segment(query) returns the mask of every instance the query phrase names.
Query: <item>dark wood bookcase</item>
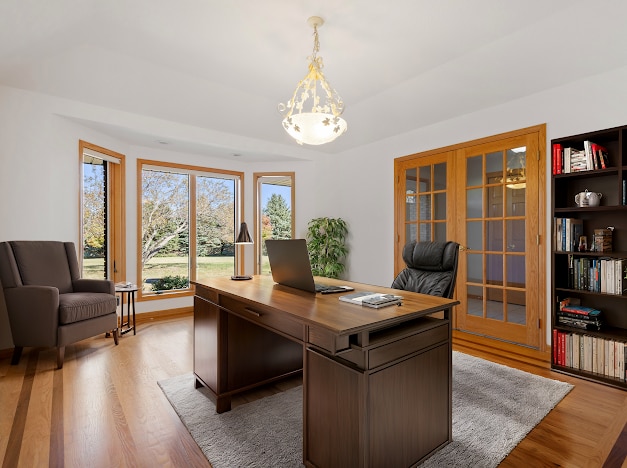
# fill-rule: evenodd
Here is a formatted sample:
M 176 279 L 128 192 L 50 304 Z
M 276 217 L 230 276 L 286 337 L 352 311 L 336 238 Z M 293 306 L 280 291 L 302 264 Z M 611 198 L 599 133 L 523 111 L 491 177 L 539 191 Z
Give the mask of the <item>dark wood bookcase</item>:
M 555 370 L 627 390 L 624 371 L 618 378 L 604 368 L 610 357 L 606 353 L 612 344 L 616 350 L 627 346 L 627 321 L 627 279 L 623 279 L 623 291 L 619 294 L 601 293 L 588 289 L 577 289 L 572 280 L 572 274 L 569 270 L 577 259 L 591 263 L 603 259 L 627 259 L 627 210 L 625 185 L 627 177 L 627 125 L 618 127 L 551 140 L 552 155 L 556 145 L 561 145 L 562 150 L 567 147 L 583 150 L 585 141 L 590 141 L 607 148 L 607 160 L 604 169 L 599 162 L 597 169 L 566 173 L 553 173 L 551 186 L 553 223 L 552 227 L 551 280 L 552 302 L 552 367 Z M 601 311 L 603 323 L 600 330 L 587 330 L 566 326 L 558 321 L 559 302 L 570 297 L 584 306 L 592 307 Z M 561 251 L 556 244 L 557 234 L 556 218 L 570 218 L 583 221 L 583 234 L 587 239 L 587 250 L 579 251 L 577 246 L 571 251 Z M 611 252 L 591 251 L 595 230 L 603 229 L 613 225 Z M 578 207 L 575 201 L 575 195 L 586 190 L 603 194 L 599 206 Z M 588 364 L 582 369 L 583 353 L 587 353 L 598 361 L 591 371 Z M 573 341 L 578 344 L 579 352 L 573 352 L 572 345 Z M 570 361 L 568 366 L 564 357 L 570 353 Z M 553 166 L 560 161 L 553 159 Z M 575 334 L 579 335 L 573 340 Z

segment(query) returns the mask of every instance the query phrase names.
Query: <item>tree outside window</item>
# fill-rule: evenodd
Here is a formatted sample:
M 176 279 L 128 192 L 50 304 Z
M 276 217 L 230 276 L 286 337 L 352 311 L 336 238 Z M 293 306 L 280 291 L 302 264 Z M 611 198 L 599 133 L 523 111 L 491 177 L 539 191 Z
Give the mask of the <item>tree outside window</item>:
M 138 161 L 141 168 L 141 245 L 140 266 L 142 282 L 142 294 L 146 296 L 185 291 L 189 293 L 191 281 L 201 281 L 212 276 L 225 276 L 234 274 L 235 258 L 234 240 L 235 236 L 237 192 L 241 178 L 239 173 L 225 173 L 189 166 L 169 165 L 152 161 Z

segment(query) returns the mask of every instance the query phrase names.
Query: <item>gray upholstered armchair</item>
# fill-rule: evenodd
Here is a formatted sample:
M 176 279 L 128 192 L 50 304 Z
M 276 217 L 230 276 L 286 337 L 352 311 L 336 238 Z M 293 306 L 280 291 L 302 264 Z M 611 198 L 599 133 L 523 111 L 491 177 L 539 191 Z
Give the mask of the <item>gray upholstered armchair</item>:
M 18 364 L 24 347 L 57 347 L 57 367 L 62 369 L 66 345 L 101 333 L 112 332 L 116 346 L 118 339 L 115 289 L 113 281 L 81 279 L 74 244 L 70 242 L 48 241 L 11 241 L 0 243 L 0 279 L 3 289 L 15 348 L 11 364 Z

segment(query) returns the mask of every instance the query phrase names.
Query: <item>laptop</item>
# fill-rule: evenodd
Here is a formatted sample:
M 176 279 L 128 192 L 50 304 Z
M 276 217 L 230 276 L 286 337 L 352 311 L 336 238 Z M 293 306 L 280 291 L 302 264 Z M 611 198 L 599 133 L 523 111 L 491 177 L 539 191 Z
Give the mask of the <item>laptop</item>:
M 310 292 L 319 292 L 323 294 L 344 292 L 353 290 L 354 288 L 346 286 L 325 285 L 320 283 L 316 284 L 313 277 L 306 243 L 306 239 L 288 239 L 282 240 L 270 239 L 265 241 L 269 261 L 273 279 L 277 283 L 283 285 Z

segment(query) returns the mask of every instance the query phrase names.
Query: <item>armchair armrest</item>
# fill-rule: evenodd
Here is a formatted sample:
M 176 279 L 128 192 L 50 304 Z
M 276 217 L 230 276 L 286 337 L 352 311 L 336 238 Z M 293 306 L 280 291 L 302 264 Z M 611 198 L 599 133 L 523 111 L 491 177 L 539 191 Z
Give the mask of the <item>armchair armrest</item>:
M 115 286 L 113 281 L 108 280 L 90 279 L 86 279 L 82 278 L 73 281 L 73 288 L 74 292 L 84 292 L 105 293 L 115 295 Z
M 22 286 L 4 289 L 5 300 L 14 343 L 17 346 L 57 346 L 57 333 L 59 318 L 59 292 L 57 288 L 46 286 Z

